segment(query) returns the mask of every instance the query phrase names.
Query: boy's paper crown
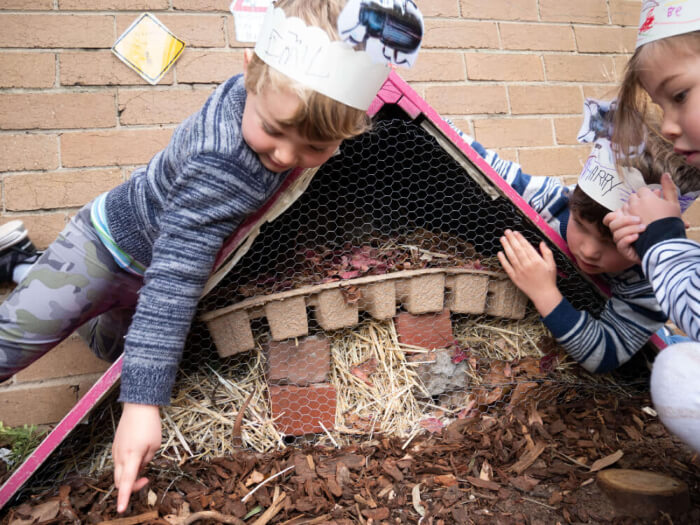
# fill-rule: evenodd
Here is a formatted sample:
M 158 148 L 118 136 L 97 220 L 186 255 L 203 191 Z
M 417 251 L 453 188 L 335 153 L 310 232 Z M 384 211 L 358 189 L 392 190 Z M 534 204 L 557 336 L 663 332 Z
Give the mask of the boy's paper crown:
M 644 0 L 641 12 L 636 48 L 653 41 L 698 30 L 700 30 L 700 2 L 696 0 Z
M 339 17 L 338 23 L 347 26 L 346 32 L 339 26 L 340 34 L 347 33 L 345 41 L 331 40 L 325 31 L 315 26 L 308 26 L 298 17 L 287 17 L 282 9 L 271 6 L 267 12 L 255 46 L 255 52 L 265 63 L 294 80 L 337 101 L 358 109 L 367 110 L 391 71 L 390 63 L 411 65 L 419 48 L 423 30 L 422 17 L 411 0 L 389 0 L 391 6 L 385 7 L 387 0 L 350 0 Z M 401 24 L 407 14 L 413 23 L 406 26 Z M 412 6 L 410 12 L 405 9 L 406 5 Z
M 623 173 L 621 177 L 616 166 L 615 156 L 609 138 L 599 138 L 595 141 L 594 146 L 578 179 L 577 185 L 591 198 L 609 210 L 615 211 L 628 201 L 630 195 L 646 184 L 640 171 L 634 168 L 622 168 Z
M 604 101 L 588 98 L 584 101 L 583 122 L 577 137 L 578 141 L 582 143 L 595 143 L 593 148 L 579 177 L 577 185 L 591 198 L 611 211 L 615 211 L 625 203 L 631 194 L 640 187 L 645 185 L 643 177 L 638 170 L 630 168 L 620 177 L 617 170 L 615 156 L 609 139 L 612 134 L 612 118 L 615 108 L 615 102 Z
M 594 143 L 593 148 L 579 177 L 577 184 L 588 196 L 611 211 L 615 211 L 628 201 L 630 195 L 644 186 L 654 189 L 662 188 L 659 184 L 647 184 L 641 172 L 633 167 L 622 167 L 622 173 L 618 172 L 615 153 L 611 143 L 613 115 L 616 109 L 616 101 L 606 101 L 587 98 L 584 103 L 584 119 L 577 138 L 580 143 Z M 694 191 L 681 194 L 680 189 L 678 193 L 681 212 L 687 210 L 696 200 L 700 191 Z M 636 154 L 640 154 L 644 148 L 643 144 L 636 148 Z

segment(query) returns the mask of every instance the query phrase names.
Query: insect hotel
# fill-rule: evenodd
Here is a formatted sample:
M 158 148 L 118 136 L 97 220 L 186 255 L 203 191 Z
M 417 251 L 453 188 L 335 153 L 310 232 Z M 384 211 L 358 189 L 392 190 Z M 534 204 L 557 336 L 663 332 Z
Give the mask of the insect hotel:
M 554 346 L 526 299 L 505 275 L 496 258 L 504 229 L 520 230 L 531 243 L 546 241 L 556 256 L 559 289 L 575 307 L 600 311 L 606 300 L 598 287 L 580 274 L 569 258 L 565 242 L 398 76 L 392 73 L 368 112 L 373 120 L 371 131 L 344 142 L 338 155 L 316 170 L 295 171 L 259 213 L 247 220 L 222 248 L 188 339 L 171 407 L 164 408 L 164 456 L 177 460 L 218 457 L 242 447 L 264 452 L 303 442 L 340 446 L 376 435 L 397 436 L 408 442 L 421 433 L 440 430 L 454 420 L 560 395 L 566 391 L 582 391 L 581 370 Z M 55 472 L 61 460 L 87 471 L 99 471 L 109 465 L 111 435 L 97 429 L 111 428 L 115 395 L 109 395 L 120 378 L 121 359 L 116 362 L 3 486 L 0 495 L 5 503 L 45 462 L 43 472 Z M 63 441 L 88 413 L 95 433 L 88 448 L 79 436 Z M 599 379 L 588 376 L 583 385 L 594 386 Z

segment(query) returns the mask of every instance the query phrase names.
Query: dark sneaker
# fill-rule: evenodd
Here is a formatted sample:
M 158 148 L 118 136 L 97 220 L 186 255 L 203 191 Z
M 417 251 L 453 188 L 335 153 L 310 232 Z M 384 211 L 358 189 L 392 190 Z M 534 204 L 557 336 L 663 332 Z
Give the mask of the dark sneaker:
M 28 233 L 21 220 L 13 220 L 0 226 L 0 282 L 13 282 L 13 270 L 19 264 L 25 263 L 30 264 L 36 262 L 40 254 L 28 237 Z

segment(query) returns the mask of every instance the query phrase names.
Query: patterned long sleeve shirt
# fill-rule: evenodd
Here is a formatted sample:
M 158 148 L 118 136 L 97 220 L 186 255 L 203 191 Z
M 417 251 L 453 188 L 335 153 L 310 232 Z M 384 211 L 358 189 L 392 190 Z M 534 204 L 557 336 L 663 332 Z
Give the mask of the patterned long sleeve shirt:
M 644 272 L 651 282 L 657 298 L 662 308 L 673 322 L 678 326 L 694 341 L 700 341 L 700 244 L 686 238 L 683 220 L 676 218 L 668 218 L 652 222 L 634 245 L 641 259 Z
M 589 371 L 601 373 L 612 370 L 629 360 L 662 325 L 666 319 L 640 266 L 636 265 L 618 274 L 602 274 L 611 287 L 611 295 L 598 319 L 586 311 L 578 310 L 565 298 L 542 320 L 567 353 Z M 565 187 L 556 178 L 524 174 L 520 165 L 500 158 L 496 152 L 486 149 L 467 134 L 459 132 L 463 139 L 483 157 L 494 169 L 546 222 L 566 240 L 566 231 L 569 218 L 569 196 L 575 186 Z
M 197 304 L 218 252 L 224 241 L 246 217 L 261 207 L 285 177 L 267 170 L 241 137 L 241 122 L 246 95 L 242 78 L 239 74 L 218 87 L 199 111 L 184 121 L 175 131 L 167 147 L 153 157 L 147 166 L 137 170 L 128 181 L 108 193 L 106 200 L 107 220 L 110 232 L 119 247 L 147 268 L 133 320 L 126 336 L 120 401 L 158 405 L 168 404 L 177 369 Z

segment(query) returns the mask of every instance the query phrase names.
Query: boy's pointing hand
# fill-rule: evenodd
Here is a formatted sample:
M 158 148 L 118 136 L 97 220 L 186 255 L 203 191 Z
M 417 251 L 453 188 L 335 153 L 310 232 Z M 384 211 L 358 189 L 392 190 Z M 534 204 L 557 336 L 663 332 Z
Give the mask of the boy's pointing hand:
M 122 415 L 114 439 L 112 450 L 115 467 L 114 471 L 115 485 L 118 491 L 117 504 L 117 512 L 121 513 L 126 510 L 131 494 L 140 490 L 148 483 L 148 478 L 144 477 L 138 478 L 139 471 L 149 463 L 161 445 L 162 434 L 159 406 L 124 403 Z

